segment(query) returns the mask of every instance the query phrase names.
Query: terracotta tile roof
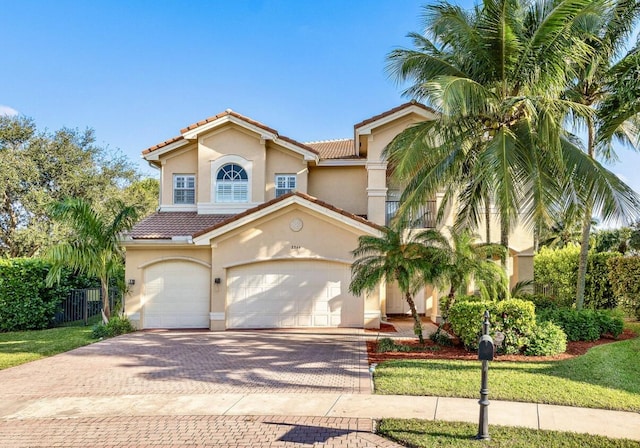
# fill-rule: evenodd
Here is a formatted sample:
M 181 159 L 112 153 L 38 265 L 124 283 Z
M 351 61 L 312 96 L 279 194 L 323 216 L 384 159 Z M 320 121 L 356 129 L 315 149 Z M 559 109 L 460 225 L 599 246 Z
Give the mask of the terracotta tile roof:
M 354 125 L 354 130 L 364 126 L 393 114 L 404 109 L 412 106 L 416 106 L 421 108 L 427 111 L 435 114 L 435 111 L 429 107 L 422 104 L 414 100 L 411 101 L 396 107 L 377 115 L 363 121 L 359 123 Z
M 197 214 L 197 212 L 157 212 L 144 219 L 133 227 L 128 236 L 134 239 L 170 239 L 175 236 L 191 236 L 196 232 L 233 217 L 235 215 L 229 215 Z
M 336 207 L 307 194 L 296 192 L 291 192 L 255 207 L 233 216 L 226 220 L 215 224 L 194 234 L 193 237 L 197 237 L 205 234 L 223 226 L 243 218 L 257 212 L 274 204 L 295 195 L 335 212 L 376 229 L 381 231 L 382 227 L 360 216 L 351 213 Z
M 310 142 L 304 143 L 308 146 L 315 149 L 319 154 L 321 159 L 333 159 L 354 158 L 358 158 L 355 152 L 354 139 L 337 139 L 335 140 L 330 140 Z
M 279 139 L 300 147 L 315 154 L 319 154 L 317 150 L 313 148 L 288 137 L 279 134 L 278 131 L 250 118 L 229 109 L 213 116 L 192 124 L 182 129 L 181 130 L 181 134 L 188 132 L 206 124 L 227 116 L 232 116 L 252 125 L 260 128 L 272 134 L 276 135 Z M 180 135 L 153 146 L 142 151 L 142 154 L 145 155 L 170 144 L 183 139 L 182 135 Z
M 169 145 L 173 143 L 184 139 L 183 138 L 182 136 L 176 136 L 165 141 L 148 148 L 142 151 L 142 155 L 147 154 L 161 148 Z

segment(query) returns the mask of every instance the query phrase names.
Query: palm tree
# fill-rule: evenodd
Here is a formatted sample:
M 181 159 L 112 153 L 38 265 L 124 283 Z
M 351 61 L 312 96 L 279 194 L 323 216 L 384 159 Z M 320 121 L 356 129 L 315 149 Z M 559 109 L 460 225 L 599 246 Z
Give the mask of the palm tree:
M 383 282 L 389 283 L 396 282 L 404 296 L 414 320 L 414 330 L 421 344 L 424 343 L 421 321 L 413 299 L 416 292 L 422 287 L 440 275 L 441 268 L 446 261 L 446 254 L 433 244 L 428 246 L 422 243 L 427 232 L 412 232 L 404 229 L 406 222 L 399 220 L 390 227 L 382 227 L 382 236 L 360 236 L 359 245 L 352 253 L 356 259 L 352 265 L 352 280 L 349 287 L 350 291 L 358 295 L 366 291 L 372 292 Z
M 612 0 L 607 7 L 583 20 L 579 29 L 583 34 L 583 38 L 593 49 L 586 63 L 577 65 L 575 77 L 566 92 L 566 98 L 593 109 L 593 113 L 579 118 L 586 129 L 587 135 L 586 153 L 590 159 L 601 158 L 608 160 L 615 160 L 612 144 L 614 138 L 636 149 L 640 148 L 639 132 L 640 102 L 640 43 L 620 57 L 640 17 L 640 3 L 636 0 Z M 603 204 L 598 196 L 587 190 L 583 206 L 583 213 L 576 297 L 576 308 L 581 309 L 584 303 L 585 285 L 590 234 L 592 222 L 592 214 L 600 212 L 608 204 Z
M 511 0 L 485 0 L 481 5 L 468 12 L 445 1 L 425 7 L 425 35 L 410 33 L 416 50 L 397 49 L 388 55 L 388 72 L 399 82 L 411 82 L 405 94 L 424 102 L 436 110 L 437 119 L 418 123 L 398 135 L 386 149 L 385 154 L 397 175 L 407 186 L 402 197 L 401 213 L 417 207 L 440 190 L 445 192 L 440 212 L 457 201 L 456 226 L 477 229 L 486 208 L 493 203 L 500 215 L 501 245 L 509 247 L 509 230 L 520 220 L 533 225 L 549 222 L 563 201 L 563 189 L 574 179 L 582 179 L 585 188 L 596 193 L 598 200 L 607 204 L 605 213 L 611 216 L 620 216 L 634 209 L 640 200 L 632 190 L 598 163 L 586 157 L 571 134 L 565 130 L 565 117 L 570 113 L 586 117 L 590 109 L 561 96 L 574 75 L 567 60 L 586 63 L 593 49 L 575 34 L 576 23 L 600 9 L 600 0 L 546 0 L 538 2 Z
M 119 237 L 122 232 L 130 229 L 137 220 L 138 215 L 136 207 L 126 206 L 120 202 L 115 203 L 113 209 L 115 214 L 113 218 L 109 220 L 97 213 L 87 201 L 80 199 L 68 199 L 52 205 L 52 217 L 68 225 L 71 230 L 71 234 L 67 241 L 54 246 L 48 251 L 46 258 L 52 263 L 52 267 L 47 276 L 47 283 L 51 285 L 60 279 L 62 268 L 66 266 L 86 275 L 100 278 L 104 317 L 108 320 L 111 313 L 109 302 L 109 280 L 116 274 L 123 263 L 123 252 L 119 242 Z
M 442 314 L 446 321 L 450 307 L 454 304 L 456 294 L 466 294 L 472 281 L 486 299 L 509 296 L 508 279 L 504 270 L 493 261 L 497 258 L 502 259 L 506 258 L 507 252 L 506 248 L 500 244 L 482 243 L 476 243 L 479 237 L 468 230 L 457 230 L 453 228 L 448 228 L 449 238 L 445 238 L 445 251 L 447 255 L 447 264 L 443 267 L 440 275 L 435 279 L 436 283 L 441 285 L 446 284 L 449 288 L 448 296 Z M 426 232 L 421 241 L 427 245 L 435 243 L 437 247 L 441 247 L 440 231 L 431 230 Z

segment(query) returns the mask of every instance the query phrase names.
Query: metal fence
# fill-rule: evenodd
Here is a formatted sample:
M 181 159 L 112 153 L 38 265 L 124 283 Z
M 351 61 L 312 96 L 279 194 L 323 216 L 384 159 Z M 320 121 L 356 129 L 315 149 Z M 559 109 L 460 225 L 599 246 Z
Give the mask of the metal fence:
M 91 320 L 96 316 L 100 316 L 102 308 L 102 296 L 100 288 L 91 288 L 89 289 L 77 289 L 71 290 L 68 297 L 61 303 L 60 308 L 55 317 L 55 324 L 60 325 L 74 323 L 88 325 Z M 120 292 L 111 288 L 109 291 L 109 301 L 112 312 L 120 300 Z

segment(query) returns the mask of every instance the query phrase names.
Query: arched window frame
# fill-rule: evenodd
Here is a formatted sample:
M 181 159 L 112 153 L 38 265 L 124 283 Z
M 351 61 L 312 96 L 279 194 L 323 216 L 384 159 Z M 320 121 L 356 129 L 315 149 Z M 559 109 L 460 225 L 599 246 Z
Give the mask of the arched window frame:
M 253 162 L 237 155 L 226 155 L 212 161 L 211 166 L 211 196 L 213 204 L 217 204 L 231 206 L 235 207 L 234 204 L 252 204 L 252 174 Z M 221 168 L 231 164 L 238 165 L 245 170 L 247 176 L 246 187 L 246 200 L 242 201 L 226 202 L 220 202 L 217 194 L 218 190 L 218 174 Z
M 249 201 L 248 192 L 248 184 L 249 182 L 248 175 L 243 167 L 234 163 L 229 163 L 220 167 L 216 175 L 216 203 L 245 203 Z

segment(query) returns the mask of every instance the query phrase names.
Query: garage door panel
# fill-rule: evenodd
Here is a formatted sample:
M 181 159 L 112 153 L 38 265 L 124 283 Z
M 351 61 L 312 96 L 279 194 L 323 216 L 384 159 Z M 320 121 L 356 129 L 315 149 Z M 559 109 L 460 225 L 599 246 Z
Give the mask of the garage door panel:
M 180 260 L 175 260 L 155 264 L 145 269 L 144 280 L 143 321 L 144 328 L 209 328 L 209 292 L 210 276 L 209 269 L 199 264 Z
M 351 295 L 348 291 L 351 276 L 349 265 L 324 261 L 309 260 L 305 261 L 285 261 L 258 263 L 231 269 L 227 276 L 227 328 L 317 327 L 346 326 L 359 327 L 363 325 L 364 304 L 362 298 Z

